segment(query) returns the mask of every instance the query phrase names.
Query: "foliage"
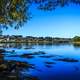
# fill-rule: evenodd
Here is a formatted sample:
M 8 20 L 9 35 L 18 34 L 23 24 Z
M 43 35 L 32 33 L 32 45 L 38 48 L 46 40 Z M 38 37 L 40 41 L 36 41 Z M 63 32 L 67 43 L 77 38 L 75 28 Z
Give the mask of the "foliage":
M 6 29 L 11 26 L 12 28 L 13 24 L 15 29 L 16 29 L 20 28 L 18 27 L 23 25 L 22 24 L 28 20 L 29 20 L 30 16 L 29 13 L 29 9 L 31 5 L 32 7 L 32 4 L 36 6 L 38 9 L 46 11 L 50 10 L 50 11 L 54 9 L 59 6 L 60 7 L 61 6 L 62 7 L 69 4 L 70 3 L 80 4 L 80 0 L 0 0 L 0 28 L 6 28 Z
M 20 25 L 22 25 L 22 23 L 26 21 L 28 19 L 28 15 L 27 17 L 28 14 L 27 11 L 28 7 L 28 3 L 27 0 L 0 0 L 0 26 L 7 29 L 9 26 L 13 27 L 11 26 L 15 25 L 15 29 L 19 28 Z
M 38 4 L 38 9 L 44 10 L 48 11 L 46 10 L 50 10 L 50 11 L 54 9 L 59 6 L 60 7 L 64 7 L 65 5 L 74 4 L 80 4 L 80 0 L 30 0 L 33 1 L 37 4 Z
M 76 42 L 80 41 L 80 37 L 79 36 L 75 36 L 72 40 Z

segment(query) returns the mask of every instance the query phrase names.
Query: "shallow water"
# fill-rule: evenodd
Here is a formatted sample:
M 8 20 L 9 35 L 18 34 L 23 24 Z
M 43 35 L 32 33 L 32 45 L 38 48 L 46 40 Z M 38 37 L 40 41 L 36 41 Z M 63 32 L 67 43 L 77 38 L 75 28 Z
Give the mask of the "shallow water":
M 24 62 L 29 64 L 33 64 L 34 66 L 35 67 L 23 68 L 23 70 L 21 71 L 21 75 L 26 76 L 30 75 L 33 76 L 38 77 L 39 80 L 80 80 L 80 48 L 79 46 L 75 46 L 71 44 L 64 44 L 48 45 L 33 45 L 17 44 L 18 45 L 14 44 L 1 44 L 4 45 L 4 49 L 7 49 L 5 50 L 10 51 L 15 50 L 15 52 L 8 52 L 4 53 L 5 55 L 4 60 L 9 61 L 9 60 L 11 61 Z M 24 80 L 23 78 L 22 80 Z M 3 46 L 2 47 L 3 49 Z

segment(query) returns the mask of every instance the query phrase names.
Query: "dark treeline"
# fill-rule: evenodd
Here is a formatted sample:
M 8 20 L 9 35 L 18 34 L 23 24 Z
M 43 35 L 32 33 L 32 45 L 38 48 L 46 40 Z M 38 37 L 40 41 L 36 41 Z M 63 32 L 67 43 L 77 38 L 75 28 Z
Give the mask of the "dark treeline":
M 1 35 L 0 38 L 0 42 L 19 42 L 17 43 L 21 42 L 28 43 L 35 43 L 42 44 L 46 44 L 50 43 L 48 44 L 61 43 L 72 43 L 70 42 L 76 43 L 80 43 L 80 36 L 76 36 L 72 38 L 67 38 L 53 37 L 38 37 L 28 36 L 24 37 L 21 35 L 11 35 L 13 36 L 5 35 Z
M 13 36 L 5 35 L 1 35 L 0 38 L 0 42 L 20 42 L 33 43 L 64 43 L 75 42 L 79 43 L 80 41 L 80 37 L 78 36 L 76 36 L 72 38 L 67 38 L 53 37 L 38 37 L 28 36 L 24 37 L 21 35 L 11 35 Z
M 38 37 L 28 36 L 24 37 L 21 35 L 11 35 L 13 36 L 5 35 L 1 35 L 0 38 L 0 42 L 22 42 L 31 43 L 35 43 L 44 44 L 42 43 L 46 44 L 50 43 L 48 44 L 52 43 L 50 44 L 55 43 L 67 43 L 71 42 L 71 38 L 66 38 L 52 37 Z

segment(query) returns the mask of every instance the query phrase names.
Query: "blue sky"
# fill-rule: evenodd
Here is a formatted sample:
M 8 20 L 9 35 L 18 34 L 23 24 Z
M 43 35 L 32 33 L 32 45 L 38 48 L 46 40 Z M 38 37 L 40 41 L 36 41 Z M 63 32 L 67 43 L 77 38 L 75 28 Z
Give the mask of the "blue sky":
M 41 36 L 46 37 L 44 36 L 59 37 L 74 37 L 75 35 L 79 35 L 80 37 L 80 6 L 76 5 L 69 5 L 71 6 L 66 6 L 62 8 L 59 7 L 54 10 L 50 12 L 49 11 L 47 12 L 38 10 L 34 8 L 35 9 L 31 8 L 32 15 L 32 19 L 27 22 L 29 23 L 25 23 L 23 27 L 18 30 L 14 30 L 13 28 L 9 28 L 8 30 L 4 30 L 3 33 L 5 35 L 16 35 L 31 36 Z

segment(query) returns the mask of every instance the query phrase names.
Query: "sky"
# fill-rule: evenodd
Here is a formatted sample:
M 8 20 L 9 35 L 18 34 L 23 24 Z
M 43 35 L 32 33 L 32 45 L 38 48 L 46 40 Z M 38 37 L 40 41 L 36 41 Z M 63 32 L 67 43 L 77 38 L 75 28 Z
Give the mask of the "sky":
M 35 8 L 31 8 L 32 17 L 28 22 L 23 25 L 23 27 L 18 30 L 12 29 L 14 28 L 10 28 L 7 30 L 3 30 L 3 35 L 20 35 L 27 36 L 42 37 L 48 37 L 46 36 L 55 37 L 61 37 L 65 38 L 65 37 L 69 38 L 73 37 L 77 35 L 80 36 L 80 6 L 78 5 L 71 5 L 67 6 L 63 7 L 64 8 L 59 7 L 54 10 L 50 12 L 51 11 L 45 11 L 47 12 L 39 10 L 38 10 Z

